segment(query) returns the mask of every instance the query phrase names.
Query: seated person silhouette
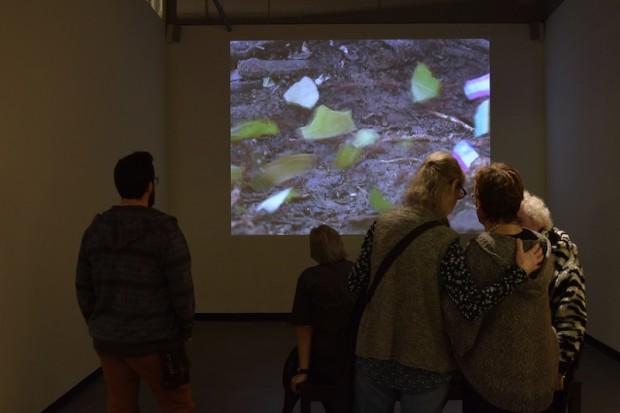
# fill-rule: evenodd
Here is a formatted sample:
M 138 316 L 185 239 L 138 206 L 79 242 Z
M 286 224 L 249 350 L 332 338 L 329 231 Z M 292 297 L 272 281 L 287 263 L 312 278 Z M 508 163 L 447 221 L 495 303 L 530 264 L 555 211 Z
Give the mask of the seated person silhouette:
M 346 349 L 345 331 L 351 317 L 357 294 L 348 291 L 347 278 L 354 263 L 347 260 L 345 248 L 340 234 L 328 225 L 321 225 L 312 229 L 309 236 L 310 256 L 319 264 L 304 270 L 298 279 L 292 312 L 291 323 L 296 326 L 296 347 L 287 362 L 297 360 L 297 370 L 293 373 L 289 383 L 285 383 L 285 404 L 283 412 L 290 412 L 299 397 L 299 385 L 304 382 L 320 384 L 334 384 L 351 361 L 343 353 Z M 339 411 L 328 402 L 323 402 L 326 411 L 330 413 Z

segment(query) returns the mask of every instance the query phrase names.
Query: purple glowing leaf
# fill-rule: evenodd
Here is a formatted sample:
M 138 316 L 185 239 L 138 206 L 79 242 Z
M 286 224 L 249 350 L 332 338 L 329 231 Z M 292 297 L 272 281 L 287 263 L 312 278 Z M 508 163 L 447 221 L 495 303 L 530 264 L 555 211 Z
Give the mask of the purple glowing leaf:
M 473 100 L 478 98 L 490 96 L 490 74 L 487 74 L 480 77 L 466 81 L 464 87 L 464 91 L 468 99 Z

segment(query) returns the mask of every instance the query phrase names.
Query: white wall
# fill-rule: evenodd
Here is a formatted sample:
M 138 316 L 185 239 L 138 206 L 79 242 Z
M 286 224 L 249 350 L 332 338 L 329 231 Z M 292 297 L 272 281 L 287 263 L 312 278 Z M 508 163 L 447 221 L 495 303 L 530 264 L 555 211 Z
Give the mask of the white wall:
M 5 2 L 2 7 L 3 22 L 0 26 L 0 184 L 2 196 L 0 204 L 0 323 L 2 330 L 0 345 L 0 412 L 29 413 L 43 410 L 99 366 L 75 299 L 74 278 L 77 253 L 82 232 L 95 214 L 118 202 L 111 175 L 116 160 L 135 149 L 152 150 L 163 184 L 166 176 L 165 152 L 164 25 L 144 0 L 61 0 L 49 2 Z M 164 190 L 159 199 L 166 199 Z
M 547 22 L 546 50 L 547 60 L 546 91 L 547 95 L 548 146 L 547 163 L 548 185 L 548 200 L 557 225 L 566 230 L 579 247 L 580 259 L 585 269 L 588 316 L 587 333 L 620 352 L 620 313 L 617 302 L 620 289 L 620 270 L 615 259 L 618 253 L 618 242 L 615 235 L 620 229 L 618 214 L 620 199 L 617 168 L 620 149 L 620 135 L 618 131 L 620 88 L 620 3 L 616 0 L 566 0 Z
M 303 268 L 311 264 L 306 236 L 230 236 L 230 194 L 229 173 L 230 163 L 229 78 L 229 41 L 243 39 L 337 38 L 486 37 L 491 39 L 491 54 L 493 102 L 492 125 L 493 136 L 492 155 L 495 160 L 508 161 L 521 170 L 528 187 L 537 192 L 544 191 L 545 176 L 544 83 L 544 43 L 530 40 L 528 25 L 405 25 L 235 26 L 230 33 L 220 26 L 182 27 L 181 42 L 168 44 L 168 111 L 170 145 L 169 158 L 171 184 L 170 209 L 179 219 L 192 249 L 198 313 L 288 312 L 291 308 L 296 279 Z M 357 257 L 362 236 L 346 236 L 345 241 L 352 258 Z

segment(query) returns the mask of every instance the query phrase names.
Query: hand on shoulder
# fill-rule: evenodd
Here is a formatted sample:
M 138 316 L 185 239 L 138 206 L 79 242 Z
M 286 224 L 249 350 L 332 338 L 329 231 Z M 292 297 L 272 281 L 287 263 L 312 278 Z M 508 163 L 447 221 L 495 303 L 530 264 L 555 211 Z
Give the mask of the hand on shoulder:
M 524 270 L 528 276 L 537 270 L 541 267 L 544 256 L 543 251 L 539 243 L 537 243 L 531 248 L 526 252 L 525 250 L 524 252 L 523 241 L 517 237 L 516 244 L 517 242 L 516 263 Z

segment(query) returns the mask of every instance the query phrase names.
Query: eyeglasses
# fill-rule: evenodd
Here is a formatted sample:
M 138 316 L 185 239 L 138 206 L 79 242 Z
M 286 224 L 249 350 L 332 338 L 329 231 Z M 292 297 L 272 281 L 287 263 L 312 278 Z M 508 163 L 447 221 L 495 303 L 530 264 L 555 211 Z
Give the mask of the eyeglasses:
M 461 186 L 459 186 L 458 198 L 459 200 L 464 198 L 467 194 L 466 190 Z
M 154 177 L 153 180 L 153 185 L 156 186 L 158 185 L 159 181 L 159 177 Z

